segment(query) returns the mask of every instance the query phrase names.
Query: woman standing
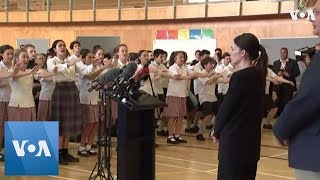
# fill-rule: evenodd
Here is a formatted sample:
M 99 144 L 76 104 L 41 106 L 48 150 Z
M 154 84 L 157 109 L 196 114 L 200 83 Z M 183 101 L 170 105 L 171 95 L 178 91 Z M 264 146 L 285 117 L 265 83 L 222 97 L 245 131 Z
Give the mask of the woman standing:
M 75 84 L 76 77 L 75 70 L 75 64 L 82 59 L 71 60 L 67 61 L 67 54 L 66 45 L 63 40 L 55 40 L 52 45 L 51 51 L 54 51 L 55 56 L 47 61 L 47 67 L 49 72 L 53 72 L 57 68 L 57 74 L 53 78 L 54 82 L 56 82 L 56 85 L 52 95 L 51 121 L 59 121 L 59 164 L 66 165 L 70 162 L 79 162 L 79 159 L 69 154 L 68 149 L 69 142 L 70 136 L 79 134 L 82 126 L 80 105 L 79 94 L 78 90 Z
M 249 33 L 245 33 L 236 37 L 232 46 L 231 59 L 232 65 L 236 67 L 237 71 L 231 77 L 229 89 L 219 110 L 216 120 L 216 124 L 214 130 L 211 134 L 213 141 L 220 141 L 219 148 L 219 153 L 218 180 L 254 180 L 256 175 L 257 165 L 260 155 L 261 133 L 261 124 L 263 112 L 263 100 L 266 81 L 268 57 L 263 46 L 259 44 L 259 41 L 255 35 Z

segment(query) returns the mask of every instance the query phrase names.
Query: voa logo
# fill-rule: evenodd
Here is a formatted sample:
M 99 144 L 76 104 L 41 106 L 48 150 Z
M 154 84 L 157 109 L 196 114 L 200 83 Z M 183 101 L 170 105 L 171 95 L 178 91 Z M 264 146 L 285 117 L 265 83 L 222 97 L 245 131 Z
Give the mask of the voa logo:
M 315 20 L 315 16 L 313 10 L 310 9 L 306 11 L 296 10 L 292 10 L 288 11 L 290 12 L 291 19 L 295 21 L 299 19 L 300 17 L 300 19 L 311 20 Z
M 44 140 L 39 140 L 37 145 L 31 144 L 27 145 L 27 148 L 26 145 L 29 141 L 30 140 L 23 140 L 20 142 L 17 140 L 12 140 L 12 143 L 14 147 L 16 153 L 18 157 L 24 157 L 26 153 L 25 150 L 26 150 L 30 153 L 38 153 L 34 156 L 37 157 L 41 157 L 43 153 L 45 157 L 51 157 L 51 153 L 50 152 L 46 141 Z

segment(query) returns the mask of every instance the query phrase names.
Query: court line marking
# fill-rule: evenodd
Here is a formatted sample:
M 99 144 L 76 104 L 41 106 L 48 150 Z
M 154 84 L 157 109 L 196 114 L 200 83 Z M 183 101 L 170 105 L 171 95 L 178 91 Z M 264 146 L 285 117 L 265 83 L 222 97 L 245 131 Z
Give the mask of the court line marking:
M 165 166 L 178 168 L 183 169 L 195 171 L 197 172 L 208 173 L 207 171 L 203 170 L 202 170 L 191 168 L 179 166 L 168 164 L 160 163 L 156 163 L 156 164 Z
M 58 179 L 71 180 L 76 180 L 78 179 L 68 178 L 60 176 L 47 176 L 49 177 L 58 178 Z
M 92 171 L 85 170 L 76 168 L 65 167 L 63 166 L 59 166 L 60 168 L 72 170 L 77 171 L 88 173 L 92 174 L 91 173 Z M 112 176 L 115 178 L 117 178 L 117 176 L 115 175 Z M 96 171 L 93 172 L 98 173 Z
M 259 171 L 256 173 L 269 176 L 277 177 L 285 179 L 295 180 L 295 178 L 291 177 L 284 176 L 278 175 L 267 173 L 261 172 Z
M 178 174 L 188 173 L 191 171 L 182 171 L 178 172 L 164 172 L 156 173 L 156 175 L 165 175 Z
M 209 170 L 206 172 L 211 173 L 215 172 L 219 169 L 218 168 L 214 168 L 216 169 Z
M 156 155 L 156 157 L 163 158 L 167 159 L 176 160 L 187 162 L 200 164 L 204 165 L 213 166 L 217 167 L 219 165 L 209 163 L 199 162 L 200 161 L 187 160 L 178 158 L 170 157 L 166 156 Z
M 288 154 L 288 152 L 283 152 L 285 153 L 281 153 L 270 156 L 266 157 L 260 158 L 260 162 L 261 160 L 270 159 L 271 158 L 280 156 Z

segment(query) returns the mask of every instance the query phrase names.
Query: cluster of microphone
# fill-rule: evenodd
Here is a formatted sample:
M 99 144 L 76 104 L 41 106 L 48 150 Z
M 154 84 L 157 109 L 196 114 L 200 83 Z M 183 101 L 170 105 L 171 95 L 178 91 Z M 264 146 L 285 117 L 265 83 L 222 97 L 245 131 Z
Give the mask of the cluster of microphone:
M 127 65 L 120 69 L 118 68 L 113 68 L 102 74 L 97 77 L 92 83 L 93 83 L 92 87 L 88 91 L 90 92 L 94 90 L 99 91 L 97 90 L 104 89 L 107 94 L 113 98 L 123 102 L 133 101 L 142 94 L 139 89 L 143 81 L 147 80 L 150 76 L 149 75 L 149 71 L 148 64 L 144 66 L 136 73 L 138 67 L 136 63 L 130 61 Z

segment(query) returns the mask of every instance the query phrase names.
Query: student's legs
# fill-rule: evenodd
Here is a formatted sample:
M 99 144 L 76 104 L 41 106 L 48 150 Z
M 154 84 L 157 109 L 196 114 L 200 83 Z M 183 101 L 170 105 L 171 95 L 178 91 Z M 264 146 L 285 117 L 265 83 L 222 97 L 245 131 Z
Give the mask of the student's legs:
M 175 118 L 171 117 L 169 117 L 168 120 L 168 126 L 167 124 L 168 132 L 169 136 L 173 136 L 175 127 Z
M 278 109 L 276 106 L 275 108 L 271 109 L 268 113 L 266 120 L 266 123 L 264 124 L 270 124 L 270 123 L 275 117 L 277 113 Z
M 180 143 L 187 143 L 187 141 L 182 139 L 181 135 L 179 134 L 181 134 L 181 130 L 183 125 L 183 121 L 184 117 L 182 116 L 183 117 L 179 117 L 176 119 L 175 128 L 175 133 L 174 135 L 176 140 Z

